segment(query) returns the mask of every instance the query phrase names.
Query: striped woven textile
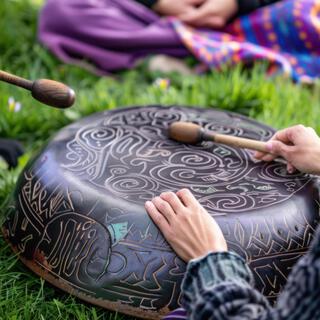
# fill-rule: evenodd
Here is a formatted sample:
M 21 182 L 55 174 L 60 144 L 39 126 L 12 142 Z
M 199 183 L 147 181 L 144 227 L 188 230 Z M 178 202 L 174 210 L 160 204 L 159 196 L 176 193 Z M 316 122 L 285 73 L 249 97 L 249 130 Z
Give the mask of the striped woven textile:
M 240 63 L 247 64 L 259 60 L 265 60 L 269 62 L 269 69 L 270 73 L 280 72 L 298 82 L 312 82 L 320 76 L 320 0 L 286 0 L 257 10 L 250 14 L 239 18 L 235 20 L 220 32 L 209 30 L 197 30 L 187 26 L 177 20 L 172 19 L 173 26 L 186 46 L 200 61 L 210 68 L 219 70 L 225 66 L 232 66 Z

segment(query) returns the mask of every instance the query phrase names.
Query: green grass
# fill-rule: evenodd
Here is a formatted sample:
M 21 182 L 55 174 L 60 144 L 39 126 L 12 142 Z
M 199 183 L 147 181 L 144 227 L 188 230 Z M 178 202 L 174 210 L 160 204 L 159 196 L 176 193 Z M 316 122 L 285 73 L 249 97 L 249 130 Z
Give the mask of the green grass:
M 203 107 L 217 107 L 249 115 L 276 128 L 281 128 L 292 124 L 301 123 L 313 127 L 320 133 L 320 87 L 317 83 L 313 88 L 296 85 L 280 77 L 271 79 L 264 76 L 263 67 L 259 66 L 250 71 L 243 71 L 239 68 L 219 73 L 214 72 L 200 76 L 182 76 L 175 74 L 165 75 L 172 81 L 168 90 L 164 90 L 154 85 L 154 80 L 163 74 L 147 72 L 146 67 L 142 66 L 135 70 L 121 73 L 115 78 L 99 78 L 77 67 L 62 64 L 36 41 L 36 20 L 39 9 L 39 1 L 25 0 L 1 0 L 0 5 L 0 68 L 31 79 L 42 78 L 51 78 L 66 82 L 76 90 L 78 96 L 76 104 L 72 109 L 64 111 L 47 108 L 36 102 L 24 91 L 5 84 L 0 83 L 0 136 L 17 138 L 24 144 L 27 153 L 16 170 L 10 172 L 0 167 L 0 208 L 2 221 L 6 213 L 6 204 L 19 173 L 30 156 L 50 138 L 57 130 L 71 122 L 91 113 L 120 106 L 151 104 L 166 104 L 197 105 Z M 27 270 L 19 261 L 0 237 L 0 319 L 14 320 L 19 319 L 122 319 L 127 318 L 84 303 L 52 287 Z M 8 100 L 11 96 L 22 103 L 22 111 L 13 113 L 8 107 Z

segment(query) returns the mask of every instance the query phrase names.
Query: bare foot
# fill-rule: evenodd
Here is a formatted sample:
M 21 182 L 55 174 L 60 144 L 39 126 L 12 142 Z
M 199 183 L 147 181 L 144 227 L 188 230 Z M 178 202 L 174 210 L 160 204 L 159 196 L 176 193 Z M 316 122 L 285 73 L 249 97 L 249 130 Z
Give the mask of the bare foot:
M 170 192 L 163 193 L 158 197 L 146 202 L 145 207 L 148 213 L 154 222 L 162 232 L 165 238 L 180 258 L 187 262 L 193 259 L 204 256 L 210 252 L 216 252 L 227 251 L 227 245 L 220 228 L 216 222 L 204 208 L 199 203 L 188 189 L 182 189 L 176 193 Z

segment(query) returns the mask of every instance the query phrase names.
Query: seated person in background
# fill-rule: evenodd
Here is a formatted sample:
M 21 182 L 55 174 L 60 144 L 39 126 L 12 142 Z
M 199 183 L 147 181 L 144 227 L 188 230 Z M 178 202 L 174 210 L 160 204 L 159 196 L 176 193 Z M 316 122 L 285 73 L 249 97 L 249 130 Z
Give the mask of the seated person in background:
M 2 157 L 7 163 L 9 168 L 12 168 L 17 166 L 18 162 L 18 157 L 20 157 L 23 153 L 23 149 L 20 143 L 15 140 L 9 139 L 0 139 L 0 157 Z
M 229 20 L 238 15 L 246 14 L 260 7 L 274 3 L 280 0 L 174 0 L 176 1 L 168 0 L 135 0 L 149 7 L 161 15 L 168 16 L 174 16 L 186 23 L 196 27 L 202 27 L 221 28 L 225 26 Z
M 239 255 L 228 251 L 227 244 L 219 226 L 215 221 L 186 188 L 175 193 L 166 192 L 146 203 L 145 207 L 150 216 L 161 231 L 178 256 L 188 263 L 182 287 L 183 298 L 182 303 L 190 319 L 235 319 L 239 320 L 243 319 L 284 319 L 288 320 L 299 319 L 320 319 L 320 228 L 316 232 L 314 241 L 308 253 L 302 258 L 292 270 L 285 288 L 279 297 L 276 306 L 272 307 L 263 295 L 254 289 L 252 285 L 252 275 L 244 260 Z M 287 170 L 292 173 L 297 169 L 303 172 L 316 174 L 320 175 L 320 139 L 313 129 L 300 125 L 279 131 L 267 144 L 270 154 L 256 153 L 255 157 L 260 160 L 271 161 L 280 156 L 287 160 Z

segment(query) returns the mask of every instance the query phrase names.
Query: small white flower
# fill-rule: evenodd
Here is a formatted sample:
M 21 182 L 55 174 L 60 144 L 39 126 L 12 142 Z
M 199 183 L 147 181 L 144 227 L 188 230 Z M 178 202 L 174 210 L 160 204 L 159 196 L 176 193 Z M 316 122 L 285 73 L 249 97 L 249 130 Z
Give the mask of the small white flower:
M 15 105 L 14 112 L 19 112 L 21 109 L 21 103 L 20 102 L 16 102 Z
M 21 110 L 22 106 L 20 102 L 16 102 L 14 98 L 13 97 L 9 97 L 8 102 L 8 107 L 10 112 L 19 112 Z
M 15 103 L 15 99 L 13 97 L 9 97 L 8 102 L 9 105 L 11 105 Z

